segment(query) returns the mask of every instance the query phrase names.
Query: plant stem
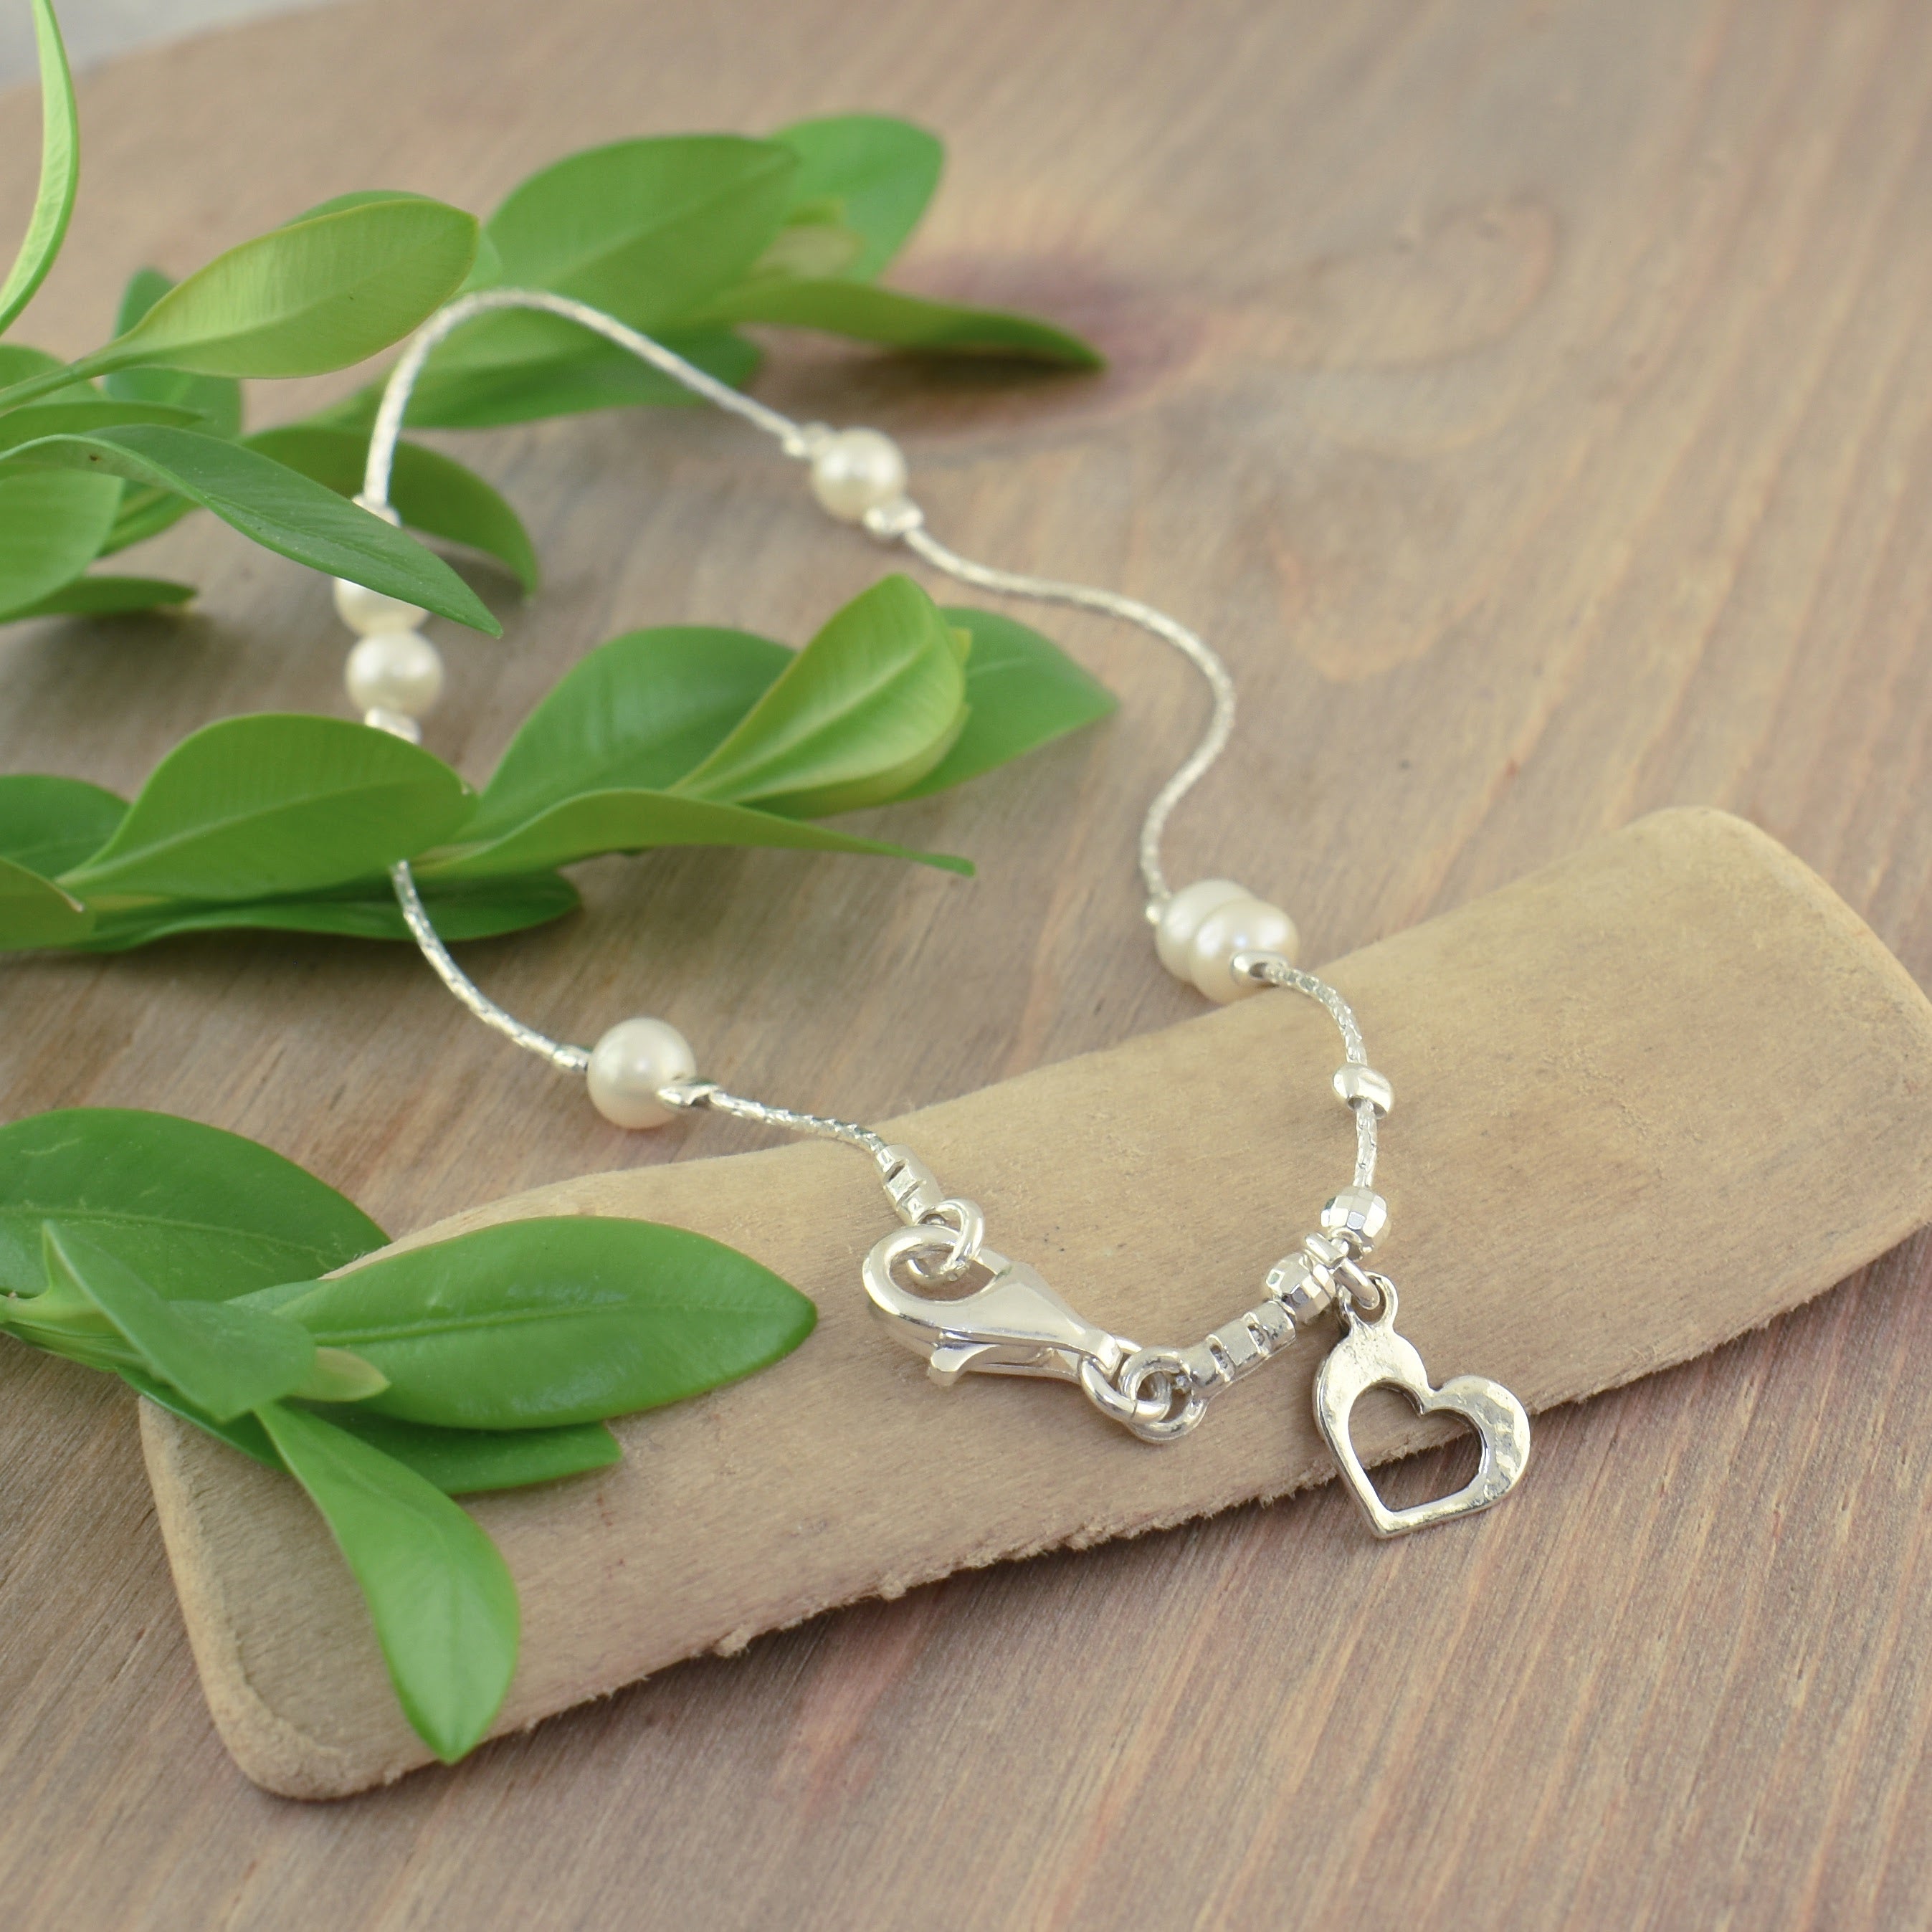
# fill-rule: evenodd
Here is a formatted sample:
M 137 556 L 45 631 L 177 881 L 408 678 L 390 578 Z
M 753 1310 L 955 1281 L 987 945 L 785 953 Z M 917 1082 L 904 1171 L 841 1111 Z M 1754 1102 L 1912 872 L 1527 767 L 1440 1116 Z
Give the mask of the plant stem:
M 86 378 L 76 374 L 79 365 L 71 365 L 49 370 L 0 390 L 0 411 L 9 410 Z

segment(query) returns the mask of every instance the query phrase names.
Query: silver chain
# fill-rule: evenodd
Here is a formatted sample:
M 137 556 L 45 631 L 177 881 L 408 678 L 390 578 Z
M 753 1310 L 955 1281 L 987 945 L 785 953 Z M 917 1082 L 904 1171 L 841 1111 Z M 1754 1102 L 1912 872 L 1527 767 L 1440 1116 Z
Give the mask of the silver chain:
M 1144 1348 L 1077 1316 L 1031 1269 L 986 1246 L 983 1213 L 974 1202 L 947 1194 L 918 1156 L 864 1126 L 734 1094 L 709 1078 L 680 1079 L 658 1090 L 666 1107 L 716 1111 L 756 1124 L 853 1145 L 872 1158 L 903 1228 L 876 1245 L 864 1267 L 867 1292 L 905 1344 L 926 1354 L 935 1378 L 948 1382 L 968 1370 L 1074 1380 L 1102 1412 L 1148 1441 L 1169 1441 L 1197 1426 L 1208 1400 L 1292 1343 L 1298 1325 L 1337 1305 L 1372 1320 L 1393 1301 L 1393 1290 L 1361 1264 L 1387 1221 L 1386 1204 L 1373 1192 L 1378 1120 L 1393 1102 L 1388 1083 L 1369 1066 L 1355 1016 L 1336 989 L 1272 952 L 1238 956 L 1235 974 L 1304 994 L 1325 1007 L 1341 1034 L 1346 1058 L 1334 1088 L 1355 1118 L 1357 1150 L 1353 1184 L 1328 1202 L 1321 1226 L 1269 1271 L 1264 1298 L 1190 1347 Z M 1222 660 L 1196 633 L 1142 601 L 1095 587 L 1003 570 L 964 558 L 930 534 L 919 506 L 904 496 L 867 510 L 860 520 L 877 540 L 900 543 L 933 568 L 978 590 L 1091 610 L 1134 625 L 1176 650 L 1202 674 L 1212 700 L 1208 725 L 1192 752 L 1152 799 L 1142 823 L 1138 858 L 1153 921 L 1172 896 L 1161 862 L 1161 841 L 1172 812 L 1226 748 L 1234 720 L 1235 687 Z M 488 313 L 523 308 L 560 315 L 620 346 L 690 391 L 772 437 L 788 456 L 808 462 L 834 433 L 822 424 L 799 424 L 713 378 L 660 344 L 584 303 L 544 292 L 495 289 L 459 298 L 417 332 L 391 375 L 374 424 L 361 502 L 392 518 L 387 489 L 410 398 L 435 347 L 466 323 Z M 592 1061 L 588 1048 L 551 1039 L 498 1006 L 462 971 L 436 931 L 406 862 L 391 873 L 404 922 L 442 983 L 475 1017 L 561 1070 L 581 1076 Z M 976 1268 L 988 1278 L 972 1295 L 944 1300 L 919 1294 L 917 1286 L 958 1282 Z M 372 710 L 368 722 L 414 736 L 413 721 Z

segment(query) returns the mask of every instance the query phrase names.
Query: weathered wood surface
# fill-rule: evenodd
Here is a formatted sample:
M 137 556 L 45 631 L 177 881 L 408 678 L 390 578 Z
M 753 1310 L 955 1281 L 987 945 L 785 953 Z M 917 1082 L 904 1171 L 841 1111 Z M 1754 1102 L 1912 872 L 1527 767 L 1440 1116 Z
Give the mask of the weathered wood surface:
M 1244 680 L 1237 750 L 1177 829 L 1176 870 L 1229 870 L 1292 906 L 1320 958 L 1400 932 L 1660 804 L 1729 805 L 1814 865 L 1922 982 L 1931 974 L 1931 342 L 1922 325 L 1932 270 L 1932 22 L 1921 8 L 1778 0 L 1165 6 L 1122 0 L 944 9 L 849 0 L 642 8 L 608 0 L 368 0 L 133 60 L 83 85 L 88 167 L 72 247 L 23 332 L 75 350 L 98 340 L 124 273 L 146 259 L 176 268 L 332 192 L 382 181 L 484 205 L 530 166 L 590 140 L 873 104 L 942 128 L 953 164 L 908 284 L 1046 309 L 1102 339 L 1114 368 L 1095 382 L 958 374 L 786 348 L 766 380 L 778 402 L 902 433 L 936 518 L 965 548 L 1139 590 L 1209 628 Z M 1931 1310 L 1916 1243 L 1814 1307 L 1707 1360 L 1540 1422 L 1535 1477 L 1486 1533 L 1375 1548 L 1335 1490 L 1130 1544 L 970 1574 L 662 1674 L 640 1689 L 340 1808 L 289 1808 L 246 1785 L 208 1724 L 153 1522 L 129 1402 L 62 1364 L 0 1357 L 0 1897 L 22 1926 L 960 1924 L 1912 1924 L 1932 1890 Z M 894 814 L 896 834 L 980 858 L 974 886 L 834 858 L 682 856 L 591 868 L 586 917 L 471 956 L 519 1010 L 580 1034 L 625 1010 L 664 1011 L 749 1086 L 884 1117 L 1184 1017 L 1192 1001 L 1146 962 L 1129 862 L 1132 814 L 1188 738 L 1195 700 L 1180 668 L 1092 624 L 1055 626 L 1124 695 L 1120 719 L 988 786 Z M 617 1137 L 536 1067 L 507 1061 L 403 955 L 272 940 L 178 944 L 122 962 L 5 965 L 4 1112 L 86 1102 L 169 1107 L 268 1139 L 404 1230 L 512 1191 L 679 1150 Z M 524 508 L 551 576 L 502 645 L 451 640 L 455 688 L 435 741 L 477 772 L 564 662 L 626 625 L 689 616 L 800 636 L 879 568 L 716 421 L 656 416 L 553 424 L 465 446 Z M 209 591 L 183 624 L 48 628 L 0 638 L 0 763 L 130 784 L 182 733 L 227 710 L 335 705 L 342 645 L 321 587 L 200 522 L 152 554 Z M 26 206 L 38 134 L 18 96 L 0 116 L 0 203 Z M 702 1155 L 757 1144 L 712 1122 L 682 1144 Z M 1683 1257 L 1686 1295 L 1722 1255 Z
M 1383 1181 L 1395 1219 L 1384 1253 L 1408 1285 L 1401 1322 L 1442 1378 L 1479 1368 L 1539 1412 L 1704 1353 L 1830 1286 L 1932 1219 L 1932 1004 L 1829 889 L 1762 834 L 1730 815 L 1682 810 L 1655 815 L 1527 880 L 1338 962 L 1333 974 L 1402 1084 Z M 1188 1441 L 1155 1452 L 1052 1386 L 973 1378 L 944 1399 L 882 1330 L 856 1279 L 860 1256 L 893 1222 L 868 1162 L 824 1143 L 582 1178 L 460 1215 L 430 1237 L 524 1215 L 631 1214 L 710 1232 L 782 1269 L 820 1306 L 818 1332 L 782 1366 L 701 1400 L 620 1423 L 626 1460 L 598 1478 L 474 1504 L 519 1580 L 524 1648 L 498 1729 L 504 1733 L 710 1648 L 734 1654 L 764 1631 L 997 1560 L 1141 1533 L 1333 1478 L 1310 1399 L 1329 1324 L 1225 1396 Z M 1234 1317 L 1353 1160 L 1353 1126 L 1320 1076 L 1340 1055 L 1329 1016 L 1312 1003 L 1276 994 L 1034 1072 L 886 1126 L 992 1213 L 994 1244 L 1034 1262 L 1090 1318 L 1152 1342 L 1186 1342 Z M 211 1706 L 232 1752 L 258 1783 L 292 1797 L 338 1797 L 428 1761 L 390 1690 L 367 1612 L 324 1525 L 298 1489 L 158 1408 L 143 1405 L 142 1432 L 172 1566 Z M 1455 1433 L 1396 1406 L 1395 1426 L 1356 1430 L 1366 1462 L 1411 1453 Z M 1300 1580 L 1282 1576 L 1283 1611 L 1303 1607 Z M 1684 1256 L 1712 1258 L 1688 1281 Z

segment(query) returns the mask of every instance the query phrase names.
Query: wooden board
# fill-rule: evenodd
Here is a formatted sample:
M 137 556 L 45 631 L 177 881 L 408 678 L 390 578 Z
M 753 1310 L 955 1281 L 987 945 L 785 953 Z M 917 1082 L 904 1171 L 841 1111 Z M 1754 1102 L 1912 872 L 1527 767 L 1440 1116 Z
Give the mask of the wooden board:
M 332 193 L 380 182 L 484 206 L 531 166 L 590 140 L 696 126 L 758 128 L 857 104 L 918 114 L 948 136 L 950 172 L 904 284 L 1046 310 L 1102 340 L 1114 365 L 1094 382 L 958 374 L 782 346 L 764 386 L 784 406 L 901 434 L 940 526 L 967 549 L 1136 590 L 1205 627 L 1229 652 L 1245 699 L 1234 754 L 1176 826 L 1177 872 L 1230 871 L 1293 908 L 1315 958 L 1337 958 L 1532 870 L 1657 806 L 1727 805 L 1814 865 L 1922 982 L 1932 974 L 1931 341 L 1922 325 L 1932 269 L 1932 20 L 1874 1 L 1570 0 L 1570 4 L 1098 0 L 944 9 L 886 0 L 711 0 L 674 10 L 598 0 L 361 0 L 132 59 L 82 84 L 87 166 L 72 246 L 22 334 L 77 350 L 100 339 L 124 274 L 146 260 L 178 270 Z M 1909 1924 L 1932 1889 L 1931 1306 L 1916 1243 L 1842 1292 L 1712 1358 L 1540 1421 L 1538 1470 L 1478 1564 L 1424 1542 L 1390 1566 L 1334 1492 L 1096 1551 L 972 1574 L 690 1665 L 441 1772 L 330 1808 L 286 1807 L 240 1778 L 208 1723 L 154 1526 L 130 1402 L 63 1365 L 0 1356 L 0 1894 L 24 1927 L 516 1925 L 651 1916 L 655 1925 L 1268 1924 Z M 751 1088 L 886 1117 L 1186 1017 L 1192 998 L 1147 966 L 1130 866 L 1132 818 L 1194 727 L 1192 686 L 1142 642 L 1070 620 L 1054 630 L 1122 693 L 1120 718 L 988 785 L 879 817 L 892 836 L 978 858 L 972 886 L 851 860 L 688 855 L 590 868 L 584 918 L 469 955 L 490 988 L 532 1017 L 580 1035 L 628 1010 L 662 1010 Z M 401 1230 L 548 1181 L 760 1144 L 723 1122 L 672 1144 L 625 1141 L 534 1065 L 507 1061 L 402 953 L 268 940 L 182 943 L 123 961 L 7 963 L 0 1104 L 166 1106 L 268 1140 Z M 689 618 L 801 636 L 882 566 L 710 418 L 641 416 L 510 430 L 460 444 L 529 517 L 550 580 L 499 646 L 446 636 L 454 687 L 433 742 L 479 775 L 534 698 L 579 652 L 628 625 Z M 320 586 L 198 519 L 128 562 L 208 586 L 182 623 L 47 627 L 0 635 L 0 764 L 131 784 L 182 733 L 226 711 L 336 706 L 342 641 Z M 18 96 L 0 113 L 0 206 L 27 206 L 38 132 Z
M 1401 1275 L 1402 1322 L 1441 1380 L 1472 1370 L 1502 1379 L 1534 1412 L 1624 1383 L 1760 1328 L 1932 1220 L 1932 1004 L 1828 888 L 1762 834 L 1727 814 L 1682 811 L 1658 814 L 1529 880 L 1340 962 L 1332 973 L 1400 1090 L 1381 1180 L 1394 1220 L 1376 1260 Z M 868 1595 L 892 1598 L 962 1568 L 1144 1532 L 1333 1478 L 1310 1398 L 1330 1321 L 1226 1395 L 1186 1442 L 1150 1448 L 1052 1385 L 972 1377 L 946 1400 L 880 1325 L 857 1280 L 864 1251 L 895 1226 L 869 1161 L 820 1142 L 574 1180 L 470 1210 L 422 1238 L 528 1215 L 633 1215 L 698 1229 L 756 1255 L 815 1298 L 819 1328 L 784 1365 L 700 1400 L 620 1423 L 626 1462 L 598 1478 L 473 1503 L 519 1580 L 524 1648 L 497 1730 L 508 1732 L 706 1648 L 735 1655 L 754 1636 Z M 1348 1178 L 1355 1136 L 1322 1075 L 1342 1058 L 1328 1016 L 1312 1002 L 1277 993 L 920 1112 L 885 1127 L 989 1213 L 990 1246 L 1030 1262 L 1088 1318 L 1154 1342 L 1190 1342 L 1256 1300 L 1265 1271 Z M 291 1797 L 339 1797 L 428 1760 L 391 1691 L 367 1612 L 323 1523 L 297 1488 L 164 1411 L 142 1405 L 142 1438 L 191 1641 L 224 1740 L 255 1780 Z M 1399 1412 L 1355 1434 L 1370 1465 L 1448 1438 L 1453 1428 Z M 1478 1565 L 1509 1520 L 1496 1517 L 1463 1556 Z

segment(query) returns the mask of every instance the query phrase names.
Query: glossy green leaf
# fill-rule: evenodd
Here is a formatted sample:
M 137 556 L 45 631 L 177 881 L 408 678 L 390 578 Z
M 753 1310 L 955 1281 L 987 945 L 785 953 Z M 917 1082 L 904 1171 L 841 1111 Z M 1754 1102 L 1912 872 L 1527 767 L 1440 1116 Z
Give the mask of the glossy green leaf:
M 85 781 L 46 774 L 0 775 L 0 854 L 50 879 L 96 851 L 111 835 L 127 810 L 126 802 L 112 793 Z
M 250 928 L 317 934 L 414 944 L 386 878 L 379 884 L 344 888 L 334 893 L 224 904 L 172 902 L 139 911 L 102 916 L 80 944 L 82 950 L 107 952 L 124 951 L 170 936 L 216 930 Z M 452 944 L 490 937 L 542 924 L 575 910 L 581 902 L 574 886 L 553 872 L 446 881 L 418 879 L 422 898 L 440 936 Z
M 125 484 L 119 506 L 100 554 L 106 556 L 161 533 L 198 507 L 187 499 L 160 488 Z
M 771 812 L 662 791 L 621 790 L 585 794 L 570 798 L 490 840 L 471 841 L 466 826 L 462 842 L 422 856 L 412 868 L 424 882 L 486 879 L 569 862 L 606 853 L 632 853 L 662 847 L 704 845 L 796 849 L 906 859 L 970 877 L 971 862 L 952 855 L 928 853 L 857 837 Z
M 0 857 L 0 951 L 72 945 L 88 937 L 94 916 L 86 906 L 46 877 L 10 859 Z
M 742 631 L 698 626 L 668 626 L 628 632 L 589 652 L 552 688 L 518 730 L 481 796 L 476 815 L 463 830 L 466 842 L 496 838 L 574 796 L 616 789 L 662 790 L 692 770 L 718 746 L 794 658 L 785 646 Z
M 258 1407 L 298 1387 L 314 1364 L 316 1345 L 298 1324 L 238 1302 L 170 1298 L 161 1295 L 126 1263 L 73 1227 L 51 1221 L 45 1225 L 44 1252 L 49 1282 L 75 1288 L 98 1309 L 138 1354 L 146 1370 L 220 1422 Z
M 790 212 L 783 226 L 738 284 L 768 277 L 817 278 L 841 276 L 849 273 L 866 253 L 865 238 L 840 220 L 836 203 L 824 202 Z
M 968 630 L 973 640 L 964 672 L 968 713 L 964 730 L 940 763 L 898 796 L 920 797 L 971 778 L 1114 711 L 1118 702 L 1107 688 L 1046 637 L 1013 620 L 982 609 L 948 607 L 942 613 L 950 624 Z
M 1105 366 L 1098 352 L 1072 334 L 1028 316 L 939 302 L 860 282 L 838 279 L 773 279 L 748 281 L 705 306 L 704 319 L 734 323 L 758 322 L 808 328 L 905 350 L 948 354 L 974 353 L 1036 361 L 1086 370 Z
M 496 559 L 515 575 L 526 593 L 536 590 L 540 571 L 533 545 L 514 509 L 489 484 L 454 459 L 418 444 L 401 441 L 395 448 L 388 499 L 407 528 L 481 551 Z M 363 433 L 314 424 L 298 424 L 256 433 L 246 445 L 345 496 L 354 496 L 362 488 L 369 437 Z
M 358 1406 L 327 1409 L 325 1418 L 410 1468 L 447 1495 L 460 1496 L 528 1486 L 609 1467 L 622 1461 L 622 1448 L 604 1423 L 595 1422 L 536 1430 L 448 1430 L 414 1424 Z
M 678 320 L 736 279 L 761 251 L 779 226 L 799 161 L 786 147 L 727 136 L 653 137 L 621 142 L 572 154 L 532 176 L 513 190 L 486 224 L 507 284 L 548 289 L 583 299 L 638 328 L 652 330 Z M 477 325 L 477 335 L 508 317 Z
M 490 1490 L 520 1490 L 608 1467 L 624 1460 L 623 1448 L 602 1422 L 575 1423 L 564 1429 L 432 1429 L 361 1408 L 325 1408 L 321 1418 L 399 1462 L 449 1496 L 479 1496 Z M 238 1415 L 230 1422 L 219 1422 L 166 1384 L 134 1368 L 117 1371 L 129 1388 L 271 1469 L 287 1468 L 265 1430 L 253 1415 Z
M 24 443 L 50 436 L 74 432 L 82 433 L 129 424 L 155 424 L 199 427 L 200 420 L 194 410 L 171 404 L 118 400 L 110 396 L 90 395 L 82 398 L 50 401 L 26 406 L 0 417 L 0 454 Z
M 98 552 L 112 525 L 119 499 L 119 488 L 111 478 L 42 470 L 0 470 L 0 613 L 25 610 L 84 572 Z
M 248 1138 L 165 1114 L 118 1109 L 76 1108 L 34 1114 L 0 1128 L 0 1290 L 32 1294 L 45 1283 L 40 1238 L 42 1222 L 57 1220 L 116 1256 L 165 1297 L 222 1300 L 280 1282 L 308 1280 L 386 1244 L 385 1232 L 350 1202 L 302 1168 Z
M 32 0 L 41 81 L 42 153 L 38 189 L 26 233 L 4 283 L 0 283 L 0 331 L 10 326 L 36 292 L 58 253 L 70 216 L 77 187 L 80 159 L 77 121 L 70 73 L 51 0 Z
M 680 794 L 717 802 L 763 805 L 772 810 L 806 816 L 856 808 L 892 796 L 929 771 L 945 754 L 963 727 L 965 701 L 962 646 L 928 596 L 909 578 L 897 574 L 886 578 L 838 611 L 721 743 L 676 785 Z
M 128 332 L 76 365 L 88 375 L 145 364 L 227 376 L 280 377 L 318 374 L 354 364 L 406 335 L 450 296 L 467 274 L 476 250 L 478 229 L 473 217 L 436 201 L 409 198 L 379 200 L 298 221 L 232 248 L 161 296 Z
M 486 1735 L 506 1693 L 515 1665 L 520 1622 L 514 1585 L 500 1553 L 480 1526 L 431 1483 L 376 1448 L 302 1409 L 269 1403 L 257 1415 L 281 1459 L 322 1514 L 367 1602 L 394 1689 L 411 1726 L 444 1762 L 458 1760 Z
M 40 478 L 43 469 L 85 473 L 88 481 L 116 477 L 169 490 L 207 508 L 258 544 L 319 570 L 339 575 L 494 634 L 501 628 L 476 596 L 448 565 L 386 522 L 304 476 L 242 446 L 186 429 L 156 425 L 110 429 L 93 434 L 52 436 L 15 448 L 0 466 L 0 490 L 19 478 Z M 105 536 L 119 499 L 117 491 L 94 542 Z
M 406 422 L 413 428 L 470 429 L 502 425 L 607 408 L 692 405 L 700 400 L 692 392 L 616 346 L 572 329 L 573 340 L 556 350 L 524 360 L 473 368 L 441 369 L 433 362 L 412 392 Z M 705 372 L 734 386 L 744 387 L 756 373 L 761 356 L 754 345 L 726 328 L 716 326 L 702 329 L 660 332 L 657 339 Z M 330 425 L 365 429 L 373 424 L 380 395 L 380 386 L 371 386 L 313 419 Z
M 179 605 L 192 599 L 196 593 L 195 586 L 171 580 L 103 574 L 79 577 L 28 605 L 0 614 L 0 622 L 56 615 L 90 616 L 122 615 Z
M 253 1414 L 240 1414 L 220 1422 L 183 1396 L 181 1393 L 138 1366 L 123 1366 L 116 1371 L 134 1390 L 164 1409 L 184 1419 L 266 1466 L 286 1473 L 286 1467 L 258 1420 Z
M 208 434 L 229 438 L 239 434 L 242 420 L 242 390 L 232 377 L 200 374 L 157 366 L 118 370 L 106 376 L 102 386 L 110 396 L 127 400 L 178 405 L 194 411 L 202 418 L 199 426 Z M 160 271 L 146 267 L 136 272 L 126 286 L 115 325 L 117 337 L 129 332 L 175 284 Z
M 137 912 L 111 912 L 99 919 L 79 944 L 82 952 L 122 952 L 180 934 L 245 930 L 280 933 L 328 933 L 349 939 L 383 939 L 416 946 L 386 878 L 378 883 L 290 898 L 261 898 L 224 907 L 179 899 Z M 581 904 L 576 887 L 554 871 L 476 879 L 416 879 L 437 932 L 453 946 L 470 939 L 488 939 L 559 920 Z
M 446 836 L 468 812 L 470 794 L 455 772 L 421 748 L 370 727 L 309 715 L 264 714 L 223 721 L 191 734 L 158 765 L 106 844 L 61 881 L 97 906 L 152 897 L 241 902 L 332 886 L 379 872 Z
M 790 188 L 794 209 L 826 200 L 836 202 L 842 221 L 863 238 L 862 250 L 844 272 L 856 279 L 871 280 L 893 258 L 919 220 L 937 187 L 944 164 L 944 146 L 935 136 L 910 122 L 877 115 L 852 114 L 806 120 L 783 129 L 773 137 L 800 155 L 801 164 Z
M 381 1258 L 295 1294 L 273 1290 L 261 1298 L 322 1343 L 352 1349 L 388 1375 L 392 1386 L 368 1405 L 373 1411 L 437 1426 L 514 1430 L 586 1422 L 664 1404 L 737 1378 L 778 1360 L 804 1340 L 816 1320 L 813 1304 L 762 1265 L 718 1242 L 685 1230 L 630 1220 L 578 1217 L 510 1222 Z

